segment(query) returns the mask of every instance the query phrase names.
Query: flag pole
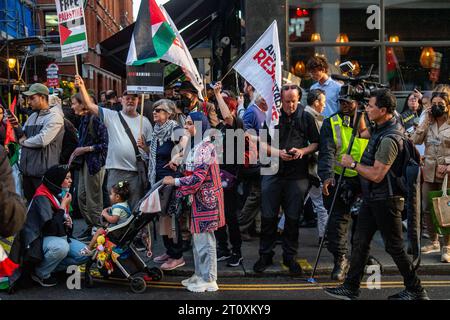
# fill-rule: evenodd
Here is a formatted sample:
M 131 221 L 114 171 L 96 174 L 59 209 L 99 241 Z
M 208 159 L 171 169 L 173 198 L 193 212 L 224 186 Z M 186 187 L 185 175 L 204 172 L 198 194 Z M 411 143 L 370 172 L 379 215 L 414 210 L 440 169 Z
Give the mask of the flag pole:
M 142 94 L 141 99 L 141 106 L 140 119 L 139 136 L 140 138 L 142 135 L 143 122 L 143 118 L 144 104 L 145 94 Z
M 76 74 L 78 75 L 79 74 L 78 67 L 77 55 L 75 55 L 74 58 L 75 62 Z
M 232 67 L 231 69 L 227 71 L 227 72 L 222 78 L 220 81 L 221 83 L 230 73 L 230 72 L 234 70 Z

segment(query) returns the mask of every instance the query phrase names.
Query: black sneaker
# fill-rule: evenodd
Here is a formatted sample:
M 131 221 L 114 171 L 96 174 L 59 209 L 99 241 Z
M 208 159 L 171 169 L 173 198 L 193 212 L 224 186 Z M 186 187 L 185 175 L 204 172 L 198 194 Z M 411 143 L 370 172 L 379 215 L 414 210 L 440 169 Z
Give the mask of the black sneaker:
M 139 252 L 141 252 L 147 250 L 147 248 L 143 241 L 141 241 L 143 240 L 139 238 L 137 239 L 133 242 L 135 249 Z
M 41 286 L 46 287 L 52 287 L 57 285 L 57 281 L 55 277 L 51 276 L 49 278 L 45 279 L 41 279 L 41 278 L 34 274 L 31 275 L 32 280 L 33 280 L 41 285 Z
M 290 273 L 294 274 L 295 275 L 300 275 L 304 272 L 303 271 L 299 263 L 294 259 L 291 259 L 287 260 L 283 260 L 283 264 L 289 268 Z
M 260 273 L 264 272 L 267 268 L 269 266 L 273 264 L 273 262 L 272 257 L 266 256 L 260 256 L 259 260 L 254 264 L 253 269 L 256 273 Z
M 394 295 L 388 297 L 388 300 L 430 300 L 425 289 L 423 289 L 420 291 L 410 291 L 406 289 Z
M 231 256 L 230 252 L 228 251 L 229 252 L 218 250 L 217 253 L 217 260 L 218 262 L 228 260 Z
M 360 292 L 359 290 L 355 291 L 351 290 L 347 288 L 343 285 L 333 288 L 325 288 L 324 291 L 329 295 L 335 298 L 343 300 L 356 300 L 359 296 Z
M 242 264 L 243 259 L 241 255 L 239 254 L 233 253 L 229 260 L 227 264 L 228 267 L 237 267 Z

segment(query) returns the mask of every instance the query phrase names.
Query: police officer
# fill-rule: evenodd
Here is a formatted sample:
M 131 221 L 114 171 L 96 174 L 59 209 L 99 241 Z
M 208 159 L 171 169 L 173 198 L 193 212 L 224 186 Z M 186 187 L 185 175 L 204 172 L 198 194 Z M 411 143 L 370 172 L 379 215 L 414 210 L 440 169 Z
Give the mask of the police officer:
M 357 298 L 360 292 L 359 287 L 369 255 L 370 244 L 375 232 L 379 230 L 384 241 L 386 251 L 390 254 L 403 277 L 406 289 L 388 298 L 392 300 L 425 300 L 429 299 L 404 248 L 402 236 L 402 218 L 401 213 L 403 206 L 401 194 L 390 175 L 399 176 L 399 166 L 405 153 L 402 138 L 404 132 L 400 123 L 393 115 L 396 108 L 396 98 L 387 88 L 371 92 L 370 100 L 366 108 L 369 120 L 375 122 L 375 127 L 371 134 L 371 138 L 360 162 L 356 161 L 351 155 L 344 155 L 340 163 L 345 167 L 354 170 L 359 173 L 363 195 L 363 202 L 359 212 L 349 271 L 343 284 L 335 288 L 328 288 L 324 291 L 334 297 L 348 300 Z
M 357 102 L 345 96 L 339 97 L 340 106 L 340 110 L 336 113 L 325 119 L 320 133 L 320 142 L 318 169 L 319 176 L 323 182 L 324 203 L 327 210 L 330 210 L 336 187 L 336 180 L 335 176 L 339 176 L 342 172 L 343 168 L 340 164 L 343 155 L 347 152 L 356 118 Z M 334 266 L 331 277 L 334 280 L 342 281 L 344 278 L 349 266 L 347 255 L 348 249 L 347 243 L 348 233 L 351 217 L 351 207 L 360 191 L 360 185 L 356 170 L 346 168 L 333 211 L 329 218 L 327 235 L 329 252 L 334 255 Z M 367 139 L 356 137 L 351 152 L 352 157 L 359 162 L 368 143 Z M 361 118 L 359 131 L 364 132 L 366 129 L 364 118 Z

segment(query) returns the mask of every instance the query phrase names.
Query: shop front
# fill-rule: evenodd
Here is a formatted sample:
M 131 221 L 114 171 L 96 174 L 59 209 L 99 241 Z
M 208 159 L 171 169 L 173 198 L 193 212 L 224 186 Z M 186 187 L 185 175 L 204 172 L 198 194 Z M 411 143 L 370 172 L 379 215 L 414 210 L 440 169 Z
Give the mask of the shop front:
M 365 75 L 373 65 L 372 74 L 378 75 L 380 82 L 389 84 L 392 90 L 398 93 L 410 91 L 416 88 L 422 91 L 432 90 L 438 83 L 450 83 L 450 68 L 449 64 L 450 48 L 450 1 L 394 0 L 346 0 L 342 1 L 332 0 L 288 0 L 286 24 L 288 28 L 286 55 L 290 72 L 302 78 L 301 86 L 307 90 L 313 82 L 305 67 L 309 58 L 315 55 L 322 55 L 328 59 L 331 73 L 339 73 L 339 63 L 350 61 L 356 66 L 354 75 Z

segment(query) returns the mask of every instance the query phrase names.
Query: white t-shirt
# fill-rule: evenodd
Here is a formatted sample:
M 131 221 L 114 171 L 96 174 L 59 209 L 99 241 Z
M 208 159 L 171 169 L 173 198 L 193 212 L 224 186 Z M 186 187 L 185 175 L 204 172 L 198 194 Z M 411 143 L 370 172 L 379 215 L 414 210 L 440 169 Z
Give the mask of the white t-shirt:
M 106 169 L 114 169 L 137 172 L 135 150 L 121 122 L 117 111 L 99 107 L 100 118 L 107 128 L 109 138 L 108 151 L 106 161 Z M 132 118 L 121 112 L 124 119 L 130 128 L 135 140 L 137 141 L 139 134 L 140 116 Z M 146 141 L 150 140 L 152 133 L 152 126 L 149 120 L 144 116 L 143 121 L 142 133 L 144 136 Z

